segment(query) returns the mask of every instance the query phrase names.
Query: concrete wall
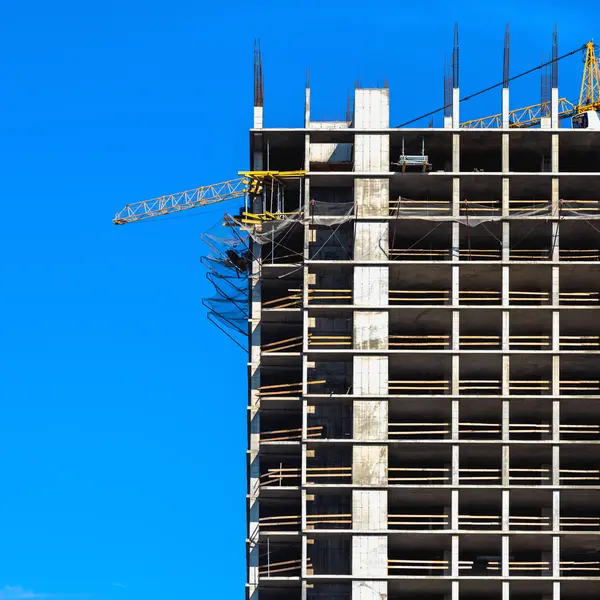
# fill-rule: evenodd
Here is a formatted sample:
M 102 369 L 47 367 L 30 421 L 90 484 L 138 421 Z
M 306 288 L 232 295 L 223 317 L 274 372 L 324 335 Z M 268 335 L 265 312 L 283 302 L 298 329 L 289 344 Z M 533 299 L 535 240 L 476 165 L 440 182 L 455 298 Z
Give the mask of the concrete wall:
M 352 159 L 352 143 L 317 143 L 311 142 L 309 150 L 309 162 L 326 163 L 349 163 Z M 347 129 L 349 124 L 344 121 L 317 121 L 309 123 L 310 129 Z
M 371 398 L 363 400 L 356 398 L 353 404 L 353 485 L 365 488 L 387 486 L 388 446 L 372 443 L 387 440 L 388 403 L 385 397 L 388 392 L 388 360 L 387 356 L 354 356 L 353 369 L 353 394 Z M 353 534 L 352 543 L 352 576 L 387 576 L 388 541 L 386 535 L 377 535 L 378 531 L 387 531 L 388 500 L 386 489 L 354 489 L 352 495 Z M 389 268 L 363 264 L 354 267 L 354 302 L 357 306 L 379 308 L 388 304 Z M 366 263 L 387 259 L 389 248 L 389 224 L 366 220 L 355 223 L 354 260 Z M 354 349 L 386 350 L 388 346 L 389 322 L 387 311 L 372 310 L 354 312 Z M 387 89 L 357 89 L 355 97 L 355 127 L 368 128 L 389 127 L 389 95 Z M 385 172 L 389 170 L 389 135 L 356 135 L 354 168 L 356 172 Z M 358 217 L 382 216 L 388 213 L 389 185 L 388 180 L 359 178 L 354 181 L 354 198 Z M 352 600 L 383 600 L 387 598 L 387 582 L 355 580 L 352 585 Z

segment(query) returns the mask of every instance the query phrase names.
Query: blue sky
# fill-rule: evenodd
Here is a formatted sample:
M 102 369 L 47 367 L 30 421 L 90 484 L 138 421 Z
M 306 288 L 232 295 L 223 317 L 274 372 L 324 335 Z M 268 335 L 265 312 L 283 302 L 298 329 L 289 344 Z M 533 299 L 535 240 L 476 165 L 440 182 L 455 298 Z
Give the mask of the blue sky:
M 210 293 L 199 258 L 204 251 L 199 234 L 218 224 L 222 209 L 207 208 L 180 219 L 114 227 L 110 217 L 128 202 L 230 178 L 248 165 L 248 133 L 252 112 L 252 42 L 256 36 L 262 39 L 265 70 L 265 122 L 267 126 L 302 125 L 305 69 L 311 67 L 314 118 L 343 118 L 347 93 L 357 78 L 365 86 L 390 82 L 393 125 L 442 105 L 443 56 L 451 50 L 453 21 L 459 20 L 461 31 L 461 87 L 465 95 L 501 80 L 504 22 L 512 21 L 512 73 L 540 63 L 542 52 L 549 51 L 554 14 L 559 14 L 561 54 L 586 42 L 594 33 L 591 22 L 555 2 L 503 3 L 458 4 L 432 2 L 382 5 L 384 12 L 364 14 L 364 3 L 287 3 L 106 1 L 99 3 L 33 1 L 4 3 L 0 15 L 1 93 L 0 97 L 2 201 L 0 332 L 0 600 L 84 597 L 96 600 L 148 600 L 243 597 L 245 539 L 246 356 L 207 321 L 200 299 Z M 578 98 L 581 60 L 573 56 L 561 69 L 561 95 Z M 463 106 L 462 117 L 471 118 L 497 112 L 500 93 L 492 93 Z M 536 74 L 514 86 L 514 106 L 535 103 L 539 97 L 539 80 Z

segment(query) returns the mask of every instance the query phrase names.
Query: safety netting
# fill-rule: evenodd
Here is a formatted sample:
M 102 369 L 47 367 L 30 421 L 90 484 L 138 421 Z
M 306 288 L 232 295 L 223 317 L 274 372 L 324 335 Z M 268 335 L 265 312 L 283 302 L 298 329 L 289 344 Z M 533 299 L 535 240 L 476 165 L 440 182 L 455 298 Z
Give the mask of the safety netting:
M 215 293 L 201 301 L 207 310 L 208 319 L 245 350 L 245 343 L 241 342 L 247 335 L 249 308 L 248 273 L 252 263 L 247 237 L 222 238 L 205 233 L 201 237 L 209 250 L 208 254 L 200 258 L 207 271 L 206 276 L 212 285 Z
M 247 228 L 247 234 L 256 242 L 261 245 L 275 242 L 293 226 L 307 223 L 333 227 L 349 221 L 355 213 L 355 204 L 351 202 L 328 202 L 311 200 L 308 212 L 302 210 L 280 216 L 276 218 L 267 220 Z
M 438 201 L 416 200 L 401 197 L 390 202 L 390 214 L 398 218 L 409 217 L 422 220 L 440 222 L 440 221 L 455 222 L 471 227 L 476 227 L 484 223 L 499 221 L 509 221 L 538 216 L 555 217 L 566 217 L 586 219 L 591 216 L 598 216 L 600 209 L 600 202 L 593 200 L 560 200 L 556 206 L 549 202 L 537 202 L 530 204 L 520 201 L 517 208 L 511 207 L 509 215 L 503 215 L 499 201 L 477 202 L 461 202 L 460 215 L 452 215 L 452 203 L 448 201 Z

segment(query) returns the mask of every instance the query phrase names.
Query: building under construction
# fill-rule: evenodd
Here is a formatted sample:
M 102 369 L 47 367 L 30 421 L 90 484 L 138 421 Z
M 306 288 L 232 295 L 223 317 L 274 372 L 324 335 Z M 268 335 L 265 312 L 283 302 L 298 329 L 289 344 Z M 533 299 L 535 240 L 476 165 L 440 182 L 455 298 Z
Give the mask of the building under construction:
M 307 84 L 304 128 L 264 128 L 261 66 L 257 60 L 254 125 L 250 133 L 253 189 L 240 221 L 252 240 L 236 269 L 249 272 L 249 404 L 247 597 L 251 600 L 509 600 L 578 600 L 600 598 L 600 133 L 597 129 L 597 63 L 593 52 L 584 77 L 588 97 L 570 109 L 558 92 L 558 51 L 555 43 L 543 102 L 520 112 L 511 110 L 507 42 L 504 81 L 497 88 L 502 111 L 493 118 L 461 123 L 457 43 L 451 73 L 446 77 L 443 127 L 389 127 L 389 88 L 356 88 L 346 121 L 319 122 L 311 118 L 311 89 Z M 571 109 L 574 127 L 560 120 Z
M 306 85 L 304 128 L 265 128 L 261 52 L 255 52 L 254 125 L 250 133 L 250 169 L 238 179 L 128 205 L 113 219 L 118 225 L 236 198 L 246 203 L 238 216 L 225 216 L 229 239 L 203 236 L 212 251 L 203 261 L 217 293 L 205 301 L 209 318 L 232 337 L 247 336 L 249 358 L 247 600 L 583 600 L 600 598 L 600 76 L 593 42 L 560 56 L 555 32 L 550 60 L 533 70 L 542 72 L 541 102 L 518 110 L 510 104 L 510 76 L 508 29 L 505 36 L 503 81 L 497 85 L 500 114 L 461 123 L 457 32 L 450 71 L 445 74 L 443 123 L 419 127 L 430 115 L 391 128 L 389 88 L 356 88 L 344 121 L 317 121 L 311 117 L 311 89 Z M 558 61 L 584 51 L 582 86 L 578 103 L 558 95 Z

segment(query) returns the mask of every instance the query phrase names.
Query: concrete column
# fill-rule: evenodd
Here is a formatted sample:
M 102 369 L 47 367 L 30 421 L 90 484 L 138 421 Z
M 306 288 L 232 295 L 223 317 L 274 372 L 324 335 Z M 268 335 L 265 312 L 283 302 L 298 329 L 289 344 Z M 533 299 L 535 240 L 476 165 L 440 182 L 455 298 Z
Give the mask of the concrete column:
M 560 490 L 553 490 L 552 495 L 552 530 L 556 532 L 560 530 L 560 515 L 561 511 L 560 506 Z
M 503 306 L 502 315 L 502 352 L 507 353 L 510 349 L 510 268 L 508 264 L 510 260 L 510 223 L 505 220 L 502 224 L 502 302 Z M 503 353 L 502 360 L 502 441 L 509 442 L 510 412 L 510 355 Z M 502 181 L 502 215 L 507 218 L 510 213 L 510 179 L 505 177 Z M 502 134 L 502 171 L 506 174 L 509 170 L 509 134 Z M 509 485 L 509 464 L 510 447 L 506 444 L 503 448 L 503 466 L 502 477 L 503 485 Z M 508 89 L 503 88 L 503 127 L 505 122 L 508 128 Z
M 502 312 L 502 351 L 507 352 L 510 348 L 510 313 L 507 309 Z
M 552 393 L 554 397 L 553 404 L 552 439 L 557 444 L 560 438 L 560 355 L 556 354 L 552 356 Z M 552 351 L 558 353 L 560 349 L 560 310 L 552 310 Z M 557 307 L 560 303 L 560 267 L 557 265 L 552 267 L 552 287 L 551 294 L 553 306 Z M 552 261 L 558 263 L 560 259 L 560 226 L 558 221 L 552 221 Z M 560 217 L 559 178 L 552 178 L 552 213 L 554 218 Z M 552 134 L 552 154 L 551 159 L 553 174 L 559 171 L 559 134 Z M 560 451 L 560 445 L 555 445 L 553 449 L 553 456 L 552 479 L 553 485 L 559 485 Z
M 558 221 L 554 221 L 552 224 L 552 234 L 551 232 L 552 240 L 552 253 L 550 257 L 553 262 L 559 262 L 560 258 L 560 226 Z M 556 275 L 556 283 L 558 283 L 558 277 L 559 271 L 557 266 L 552 268 L 556 270 L 552 273 Z M 553 298 L 553 304 L 555 299 Z M 555 291 L 558 292 L 558 289 Z
M 250 384 L 248 413 L 249 421 L 248 476 L 248 579 L 249 584 L 247 592 L 250 600 L 258 600 L 259 562 L 259 498 L 260 464 L 259 456 L 260 440 L 260 400 L 259 391 L 261 375 L 260 371 L 261 353 L 261 265 L 259 259 L 254 259 L 252 265 L 252 270 L 250 279 L 251 297 L 249 328 L 250 358 L 249 366 Z M 258 244 L 253 242 L 252 252 L 254 256 L 260 256 L 260 248 Z
M 555 444 L 552 448 L 552 486 L 556 488 L 560 486 L 560 415 L 560 355 L 555 353 L 552 357 L 552 385 L 551 392 L 554 398 L 552 402 L 552 439 Z M 560 349 L 560 310 L 552 310 L 552 351 L 558 353 Z M 557 307 L 560 303 L 560 266 L 552 266 L 552 287 L 551 294 L 553 306 Z M 558 221 L 552 221 L 552 261 L 558 263 L 560 259 L 560 226 Z M 559 178 L 553 177 L 551 187 L 552 218 L 560 218 Z M 553 513 L 552 526 L 554 531 L 558 531 L 560 527 L 560 492 L 556 489 L 553 492 Z M 553 173 L 557 173 L 559 169 L 559 136 L 556 132 L 552 137 L 551 167 Z M 560 538 L 556 535 L 553 539 L 553 577 L 560 577 Z M 558 127 L 558 89 L 552 89 L 552 128 Z M 554 600 L 560 600 L 560 582 L 554 582 L 553 593 Z
M 260 106 L 255 106 L 253 116 L 253 126 L 255 129 L 259 129 L 263 128 L 264 107 Z M 255 165 L 254 169 L 258 170 Z
M 552 528 L 554 532 L 558 532 L 560 529 L 560 491 L 555 489 L 552 493 Z M 556 535 L 553 538 L 553 566 L 552 577 L 560 577 L 560 537 Z M 553 595 L 552 600 L 560 600 L 560 581 L 553 581 Z
M 552 427 L 551 438 L 554 442 L 558 444 L 560 440 L 560 399 L 555 399 L 552 403 Z
M 451 462 L 451 486 L 458 486 L 460 481 L 459 476 L 460 471 L 459 468 L 459 445 L 455 444 L 457 445 L 452 445 Z
M 510 225 L 506 222 L 502 222 L 502 258 L 503 262 L 502 271 L 502 349 L 504 353 L 508 352 L 510 348 L 510 268 L 507 264 L 510 256 Z M 508 443 L 509 437 L 510 409 L 510 355 L 502 354 L 502 372 L 501 376 L 502 394 L 502 440 Z M 509 485 L 509 458 L 510 448 L 508 444 L 502 447 L 502 485 Z M 503 192 L 503 208 L 508 214 L 508 201 Z
M 552 128 L 554 129 L 559 127 L 559 120 L 558 116 L 559 108 L 558 104 L 559 96 L 558 88 L 551 88 L 551 120 Z
M 458 129 L 460 125 L 460 95 L 459 88 L 453 88 L 452 95 L 452 124 L 453 128 Z
M 552 578 L 560 578 L 560 536 L 553 536 L 552 541 Z
M 311 110 L 310 112 L 311 98 L 311 89 L 307 86 L 305 89 L 305 108 L 304 125 L 305 129 L 310 127 L 310 116 Z
M 455 218 L 460 217 L 460 178 L 456 177 L 452 181 L 452 213 Z M 456 170 L 460 167 L 456 166 Z M 458 242 L 456 247 L 458 248 Z M 455 168 L 453 165 L 453 169 Z
M 510 445 L 503 445 L 502 448 L 501 461 L 502 459 L 502 471 L 501 475 L 503 488 L 510 485 Z
M 352 483 L 359 488 L 352 491 L 352 600 L 386 600 L 387 596 L 388 554 L 388 503 L 387 482 L 388 454 L 387 438 L 388 434 L 388 356 L 370 354 L 353 356 L 353 428 L 354 434 Z M 389 215 L 389 179 L 354 179 L 354 197 L 357 215 L 361 220 L 355 224 L 354 259 L 359 264 L 354 267 L 354 304 L 374 310 L 354 311 L 354 349 L 387 351 L 389 334 L 389 321 L 387 311 L 376 310 L 388 305 L 389 285 L 389 268 L 364 263 L 386 260 L 389 252 L 389 224 L 367 218 Z M 357 89 L 355 93 L 355 127 L 360 128 L 387 128 L 389 124 L 389 89 Z M 360 172 L 389 172 L 389 135 L 355 135 L 354 170 Z M 378 581 L 370 579 L 378 576 L 383 579 Z
M 560 449 L 559 445 L 552 445 L 552 478 L 551 485 L 557 488 L 560 484 Z
M 302 291 L 303 303 L 303 324 L 302 381 L 303 398 L 302 403 L 302 439 L 307 440 L 308 414 L 308 403 L 305 397 L 308 392 L 308 346 L 309 332 L 311 328 L 311 319 L 307 308 L 308 298 L 309 269 L 305 262 L 303 269 Z M 307 575 L 308 545 L 306 533 L 307 527 L 306 521 L 307 509 L 306 473 L 307 463 L 307 444 L 303 441 L 301 452 L 301 526 L 302 535 L 301 546 L 301 574 L 304 579 Z M 309 260 L 310 236 L 310 226 L 304 226 L 303 261 Z M 304 210 L 308 210 L 310 185 L 309 178 L 305 178 L 304 182 L 305 196 L 304 201 L 305 205 Z M 301 599 L 306 600 L 307 596 L 306 579 L 302 580 Z M 305 139 L 305 145 L 308 150 L 311 138 L 307 135 Z M 306 160 L 308 160 L 308 151 L 306 151 Z M 309 89 L 307 92 L 309 98 Z
M 454 310 L 452 314 L 452 350 L 457 353 L 452 354 L 450 382 L 452 398 L 451 427 L 451 437 L 453 441 L 458 443 L 459 435 L 460 403 L 459 399 L 460 389 L 460 357 L 458 353 L 460 346 L 460 310 Z M 452 257 L 451 302 L 452 306 L 457 307 L 459 303 L 460 284 L 459 247 L 459 238 L 460 232 L 458 223 L 453 223 L 452 230 L 452 248 L 456 251 L 452 252 Z M 459 471 L 460 465 L 460 454 L 459 445 L 456 443 L 452 445 L 451 474 L 451 484 L 458 487 L 460 483 Z M 459 576 L 459 557 L 458 536 L 453 536 L 452 540 L 451 567 L 451 574 L 454 578 Z M 452 526 L 454 530 L 458 529 L 459 523 L 459 493 L 456 489 L 452 493 L 451 516 Z M 453 213 L 458 216 L 460 208 L 459 201 L 460 181 L 457 177 L 453 179 Z M 458 149 L 459 135 L 453 135 L 453 146 Z M 453 171 L 457 168 L 457 159 L 455 157 Z
M 459 576 L 459 536 L 453 534 L 451 544 L 450 575 L 455 578 Z
M 555 444 L 552 448 L 552 486 L 556 488 L 560 485 L 560 414 L 560 355 L 556 354 L 552 356 L 552 387 L 551 392 L 554 398 L 552 405 L 552 439 Z M 552 351 L 558 353 L 560 349 L 560 310 L 552 310 Z M 552 266 L 552 287 L 551 294 L 553 306 L 557 307 L 560 303 L 560 266 Z M 560 226 L 558 221 L 552 221 L 552 262 L 559 262 L 560 256 Z M 560 218 L 559 178 L 553 177 L 551 187 L 552 218 Z M 556 174 L 559 170 L 559 136 L 556 132 L 552 137 L 552 147 L 551 158 L 552 172 Z M 556 536 L 553 539 L 553 577 L 560 577 L 560 538 Z M 553 530 L 557 531 L 560 527 L 560 491 L 554 489 L 553 494 Z M 552 89 L 552 128 L 558 128 L 558 89 Z M 554 582 L 553 595 L 554 600 L 560 600 L 560 582 Z
M 459 600 L 459 581 L 454 579 L 451 583 L 451 600 Z
M 507 489 L 502 489 L 502 530 L 505 534 L 510 531 L 510 491 Z M 510 539 L 508 535 L 503 535 L 502 538 L 502 555 L 501 574 L 504 578 L 509 576 L 510 546 Z M 503 600 L 508 600 L 510 597 L 510 585 L 508 581 L 502 581 L 502 596 Z
M 301 531 L 306 531 L 307 527 L 307 492 L 306 488 L 307 458 L 307 444 L 308 408 L 308 402 L 305 396 L 302 400 L 302 434 L 301 463 L 301 516 Z M 303 543 L 302 568 L 305 571 L 307 555 L 305 553 L 305 544 Z M 303 533 L 303 542 L 304 542 L 306 537 Z M 305 377 L 302 381 L 306 381 Z
M 559 581 L 554 581 L 553 584 L 553 591 L 552 600 L 561 600 L 561 595 L 560 591 L 561 587 L 561 582 Z
M 507 218 L 510 214 L 510 178 L 506 177 L 502 179 L 502 216 Z
M 502 129 L 509 129 L 509 96 L 510 98 L 509 88 L 502 88 Z
M 452 399 L 451 418 L 451 425 L 450 429 L 451 433 L 451 439 L 457 443 L 459 439 L 459 419 L 460 415 L 459 400 L 457 399 Z
M 451 492 L 451 500 L 450 513 L 451 517 L 450 522 L 450 526 L 453 531 L 457 531 L 459 528 L 459 490 L 453 489 Z
M 510 491 L 507 489 L 503 489 L 501 493 L 502 503 L 502 531 L 508 533 L 510 528 Z
M 502 558 L 501 573 L 502 577 L 509 577 L 509 565 L 510 561 L 509 544 L 509 536 L 503 534 L 502 539 Z
M 248 551 L 247 562 L 248 576 L 247 599 L 258 600 L 259 596 L 258 586 L 259 580 L 259 499 L 260 469 L 259 451 L 260 447 L 260 401 L 259 390 L 261 383 L 261 301 L 261 276 L 262 268 L 261 259 L 253 259 L 249 281 L 250 289 L 250 305 L 248 329 L 249 333 L 249 390 L 248 411 L 249 427 L 248 467 L 248 492 L 247 496 L 248 514 Z M 262 133 L 259 137 L 251 158 L 253 170 L 263 170 Z M 263 107 L 254 106 L 253 128 L 263 128 Z M 252 256 L 261 257 L 261 246 L 257 243 L 252 241 Z
M 458 353 L 452 355 L 451 372 L 452 416 L 451 431 L 452 439 L 456 441 L 459 437 L 459 423 L 460 413 L 458 396 L 460 392 L 460 358 Z M 452 230 L 452 261 L 457 264 L 452 265 L 451 302 L 455 308 L 460 304 L 460 268 L 459 264 L 460 234 L 460 228 L 458 223 L 453 223 Z M 460 466 L 459 445 L 452 445 L 451 482 L 453 486 L 459 486 L 459 470 Z M 454 177 L 452 183 L 452 213 L 455 218 L 460 217 L 460 177 Z M 452 349 L 457 352 L 460 347 L 460 310 L 454 310 L 452 320 Z M 460 172 L 460 133 L 452 135 L 452 172 Z M 452 113 L 453 127 L 458 129 L 460 124 L 459 111 L 459 89 L 453 88 L 453 109 Z M 452 570 L 453 576 L 458 576 L 458 536 L 453 536 Z M 459 502 L 459 493 L 452 497 L 452 512 L 454 524 L 458 528 Z M 458 600 L 458 581 L 453 582 L 452 593 L 453 600 Z
M 456 133 L 452 135 L 452 172 L 460 172 L 460 133 Z

